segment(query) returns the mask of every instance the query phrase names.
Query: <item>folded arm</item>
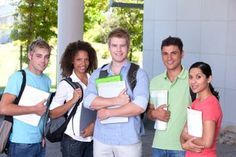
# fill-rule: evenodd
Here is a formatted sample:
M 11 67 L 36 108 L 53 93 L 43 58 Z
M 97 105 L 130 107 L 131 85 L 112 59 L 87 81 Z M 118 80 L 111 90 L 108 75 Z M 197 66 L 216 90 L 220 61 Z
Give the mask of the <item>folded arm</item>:
M 212 147 L 213 143 L 214 143 L 214 139 L 216 123 L 215 122 L 211 120 L 208 120 L 203 122 L 203 134 L 201 138 L 194 137 L 189 135 L 187 132 L 186 125 L 182 132 L 181 137 L 181 143 L 183 148 L 187 150 L 199 152 L 199 149 L 205 148 L 209 148 Z
M 40 116 L 43 115 L 46 110 L 46 106 L 43 104 L 47 101 L 46 100 L 42 100 L 42 101 L 38 103 L 33 105 L 34 106 L 20 106 L 13 103 L 16 98 L 16 96 L 12 94 L 6 93 L 4 93 L 0 102 L 0 114 L 3 115 L 8 115 L 12 116 L 17 115 L 34 114 L 36 114 Z

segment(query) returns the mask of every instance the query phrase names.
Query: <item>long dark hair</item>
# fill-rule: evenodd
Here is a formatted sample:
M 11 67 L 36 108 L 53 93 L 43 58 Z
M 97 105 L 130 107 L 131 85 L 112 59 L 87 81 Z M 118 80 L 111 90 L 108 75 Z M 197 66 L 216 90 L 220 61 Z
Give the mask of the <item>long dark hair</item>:
M 212 71 L 210 65 L 206 63 L 202 62 L 197 62 L 193 64 L 192 64 L 190 68 L 189 67 L 189 71 L 193 68 L 199 68 L 206 77 L 206 78 L 210 78 L 208 77 L 212 76 Z M 212 94 L 219 100 L 219 92 L 215 90 L 211 83 L 209 83 L 209 87 Z

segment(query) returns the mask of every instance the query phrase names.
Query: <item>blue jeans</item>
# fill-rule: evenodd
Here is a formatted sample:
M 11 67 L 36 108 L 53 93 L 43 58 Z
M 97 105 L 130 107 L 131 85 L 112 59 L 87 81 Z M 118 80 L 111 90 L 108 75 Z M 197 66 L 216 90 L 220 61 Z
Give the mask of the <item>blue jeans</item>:
M 152 153 L 153 157 L 185 157 L 185 151 L 179 150 L 167 150 L 155 148 L 152 148 Z
M 43 148 L 41 143 L 31 144 L 14 143 L 10 142 L 8 154 L 8 157 L 45 157 L 45 148 Z
M 63 138 L 63 140 L 61 142 L 61 148 L 62 156 L 65 157 L 93 157 L 93 142 L 84 142 L 78 141 L 73 139 L 67 135 L 66 134 Z

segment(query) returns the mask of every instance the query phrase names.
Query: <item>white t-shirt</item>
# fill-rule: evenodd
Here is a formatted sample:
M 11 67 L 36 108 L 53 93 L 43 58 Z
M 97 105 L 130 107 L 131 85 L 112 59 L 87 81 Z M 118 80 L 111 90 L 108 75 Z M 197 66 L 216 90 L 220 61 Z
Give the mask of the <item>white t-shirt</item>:
M 56 93 L 54 97 L 50 106 L 50 110 L 51 110 L 62 105 L 64 105 L 65 100 L 66 102 L 72 99 L 74 89 L 70 86 L 72 85 L 68 84 L 66 81 L 62 81 L 58 84 L 57 88 Z M 78 107 L 76 113 L 75 112 L 74 118 L 72 117 L 66 129 L 65 134 L 66 134 L 74 139 L 78 141 L 87 142 L 93 141 L 92 140 L 92 136 L 91 136 L 84 138 L 80 135 L 80 121 L 81 109 L 83 104 L 83 100 Z M 86 85 L 78 78 L 74 72 L 73 72 L 71 76 L 70 76 L 73 82 L 79 82 L 82 87 L 84 92 L 86 88 Z M 68 113 L 69 114 L 72 110 L 74 108 L 71 108 Z M 87 74 L 88 78 L 91 75 Z M 74 126 L 75 127 L 72 127 L 72 123 Z M 73 123 L 72 122 L 73 119 Z

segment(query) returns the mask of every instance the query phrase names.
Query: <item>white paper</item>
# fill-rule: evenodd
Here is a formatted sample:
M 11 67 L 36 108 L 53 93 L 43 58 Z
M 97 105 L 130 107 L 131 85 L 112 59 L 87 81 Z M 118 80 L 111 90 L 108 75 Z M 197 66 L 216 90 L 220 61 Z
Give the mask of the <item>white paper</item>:
M 21 106 L 33 106 L 45 99 L 47 100 L 50 94 L 51 93 L 46 92 L 30 86 L 26 85 L 23 92 L 19 102 L 18 105 Z M 24 122 L 31 125 L 36 126 L 38 126 L 41 116 L 34 114 L 28 114 L 24 115 L 21 115 L 13 116 L 14 118 Z
M 114 81 L 116 82 L 99 83 L 98 86 L 98 92 L 99 96 L 101 96 L 105 98 L 109 98 L 118 96 L 122 90 L 124 90 L 126 88 L 125 83 L 124 81 Z M 102 125 L 103 124 L 115 123 L 128 122 L 128 117 L 111 117 L 109 118 L 101 121 Z M 120 107 L 118 106 L 113 106 L 114 108 L 116 107 Z
M 200 111 L 189 108 L 187 108 L 187 124 L 188 134 L 192 136 L 198 137 L 202 137 L 202 132 L 203 128 L 202 123 L 202 112 Z
M 155 108 L 159 107 L 161 105 L 166 104 L 167 106 L 168 102 L 168 91 L 166 90 L 153 90 L 155 91 L 151 91 L 151 98 Z M 158 120 L 156 120 L 154 125 L 154 129 L 162 130 L 166 130 L 167 126 L 167 122 L 162 121 Z M 167 111 L 167 108 L 166 109 Z

